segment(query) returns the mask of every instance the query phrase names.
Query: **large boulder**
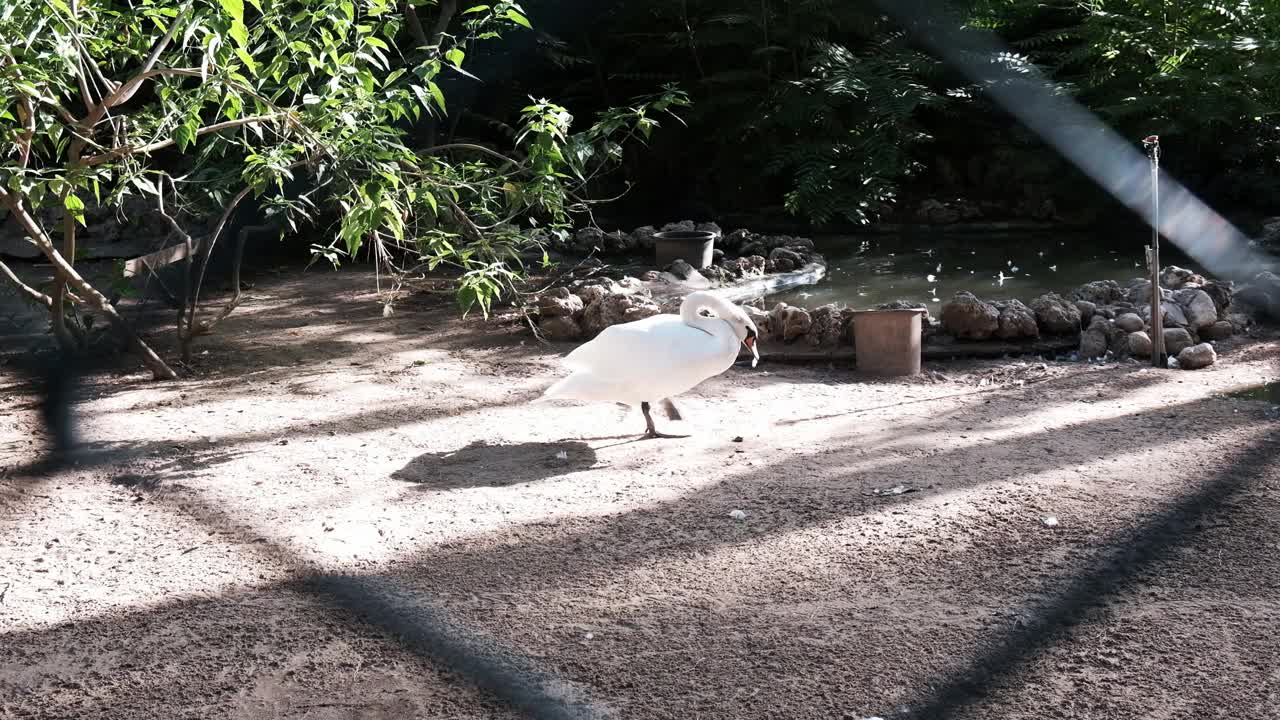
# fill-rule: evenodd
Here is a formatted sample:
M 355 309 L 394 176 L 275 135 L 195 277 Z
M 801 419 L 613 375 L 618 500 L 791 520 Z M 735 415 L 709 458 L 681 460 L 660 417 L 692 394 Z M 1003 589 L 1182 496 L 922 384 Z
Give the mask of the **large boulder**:
M 1199 334 L 1202 340 L 1213 341 L 1218 341 L 1227 339 L 1235 334 L 1235 328 L 1231 322 L 1225 320 L 1221 320 L 1202 330 Z
M 1166 355 L 1172 356 L 1176 356 L 1183 350 L 1195 344 L 1194 340 L 1188 331 L 1183 328 L 1168 328 L 1164 330 L 1164 347 Z
M 1072 299 L 1091 302 L 1098 306 L 1110 305 L 1117 301 L 1127 300 L 1127 292 L 1116 281 L 1110 280 L 1088 282 L 1072 292 Z
M 999 329 L 1000 312 L 995 306 L 979 299 L 971 293 L 964 291 L 955 293 L 953 298 L 944 303 L 941 310 L 941 319 L 944 332 L 956 338 L 976 340 L 990 339 Z
M 596 248 L 603 248 L 605 245 L 605 235 L 603 231 L 598 228 L 592 227 L 587 227 L 579 230 L 575 233 L 572 248 L 577 251 L 582 252 L 588 252 Z
M 1236 297 L 1255 308 L 1260 315 L 1276 320 L 1280 320 L 1280 277 L 1269 271 L 1264 271 L 1255 276 L 1251 282 L 1236 293 Z
M 1187 326 L 1197 331 L 1212 325 L 1218 320 L 1218 309 L 1212 298 L 1201 289 L 1187 287 L 1174 292 L 1174 300 L 1180 307 L 1187 320 Z
M 722 236 L 723 234 L 722 230 L 718 224 L 714 222 L 705 222 L 701 223 L 697 223 L 695 226 L 696 231 L 709 232 L 714 234 L 718 237 Z
M 730 271 L 735 277 L 745 277 L 760 276 L 764 274 L 767 262 L 764 257 L 757 255 L 735 258 L 724 261 L 723 266 L 726 270 Z
M 691 220 L 685 220 L 681 221 L 668 223 L 661 228 L 661 232 L 667 232 L 680 231 L 691 232 L 697 229 L 696 224 Z
M 808 334 L 812 326 L 812 317 L 808 312 L 801 308 L 790 306 L 780 302 L 770 313 L 769 325 L 771 329 L 771 337 L 786 342 L 791 342 Z
M 769 260 L 775 264 L 776 272 L 789 272 L 797 269 L 801 267 L 805 264 L 805 257 L 799 253 L 786 247 L 779 247 L 772 250 L 769 255 Z
M 1068 301 L 1056 293 L 1051 293 L 1040 296 L 1031 302 L 1030 307 L 1034 312 L 1040 328 L 1044 333 L 1051 335 L 1071 335 L 1080 331 L 1081 321 L 1080 311 L 1074 303 Z
M 538 325 L 539 331 L 545 339 L 552 341 L 568 341 L 580 339 L 583 335 L 583 331 L 579 323 L 571 316 L 553 316 L 543 318 Z
M 1114 321 L 1116 325 L 1127 332 L 1132 333 L 1142 331 L 1145 326 L 1143 319 L 1138 314 L 1130 313 L 1125 313 L 1118 316 Z
M 1212 300 L 1217 310 L 1219 319 L 1225 319 L 1232 302 L 1234 294 L 1234 283 L 1230 282 L 1211 281 L 1207 283 L 1201 288 Z
M 999 312 L 998 325 L 996 336 L 1003 339 L 1039 338 L 1039 331 L 1034 312 L 1024 304 L 1015 299 L 1007 301 L 993 303 Z
M 577 293 L 586 307 L 609 295 L 617 292 L 617 286 L 615 282 L 610 279 L 605 279 L 603 283 L 595 283 L 581 287 Z
M 593 336 L 610 326 L 622 323 L 635 321 L 661 313 L 661 309 L 652 299 L 640 294 L 609 294 L 587 305 L 583 312 L 581 323 L 583 331 L 587 334 Z
M 1140 307 L 1149 307 L 1151 300 L 1151 285 L 1150 281 L 1139 278 L 1132 282 L 1128 287 L 1129 301 L 1134 305 Z M 1172 291 L 1162 288 L 1162 302 L 1172 301 L 1173 296 Z
M 1082 359 L 1093 359 L 1105 356 L 1109 346 L 1110 329 L 1111 325 L 1110 321 L 1101 317 L 1094 317 L 1088 328 L 1081 333 L 1080 339 L 1079 354 Z
M 655 245 L 654 236 L 657 231 L 653 226 L 646 225 L 637 228 L 630 233 L 630 241 L 633 246 L 642 250 L 652 250 Z
M 743 247 L 755 241 L 755 234 L 746 229 L 737 229 L 726 235 L 716 244 L 731 253 L 739 253 L 742 247 Z
M 1210 343 L 1202 343 L 1182 349 L 1177 355 L 1178 366 L 1183 369 L 1188 370 L 1200 369 L 1214 364 L 1217 358 L 1215 348 Z
M 1073 302 L 1080 314 L 1080 320 L 1082 324 L 1086 324 L 1090 322 L 1092 318 L 1099 310 L 1097 304 L 1084 300 L 1078 300 Z
M 693 279 L 697 272 L 689 263 L 682 259 L 676 259 L 665 268 L 664 271 L 683 281 L 687 281 Z
M 813 346 L 834 347 L 840 344 L 845 331 L 843 311 L 834 304 L 827 304 L 809 311 L 811 318 L 811 326 L 807 333 L 808 343 Z
M 1148 334 L 1143 331 L 1129 333 L 1127 340 L 1129 348 L 1129 352 L 1136 357 L 1150 358 L 1153 348 L 1152 342 Z
M 581 312 L 586 307 L 582 299 L 564 287 L 557 287 L 545 294 L 539 299 L 538 311 L 542 318 L 562 317 L 572 317 Z
M 1161 307 L 1162 323 L 1164 327 L 1171 327 L 1184 328 L 1189 326 L 1189 322 L 1181 305 L 1172 300 L 1161 303 Z M 1144 306 L 1139 311 L 1144 321 L 1149 325 L 1151 318 L 1151 311 L 1149 306 Z
M 1193 271 L 1173 265 L 1162 268 L 1160 275 L 1160 282 L 1162 286 L 1171 290 L 1177 290 L 1189 285 L 1199 287 L 1206 284 L 1206 279 Z
M 616 253 L 628 252 L 636 247 L 628 234 L 619 231 L 615 231 L 605 234 L 603 241 L 603 247 L 607 252 Z

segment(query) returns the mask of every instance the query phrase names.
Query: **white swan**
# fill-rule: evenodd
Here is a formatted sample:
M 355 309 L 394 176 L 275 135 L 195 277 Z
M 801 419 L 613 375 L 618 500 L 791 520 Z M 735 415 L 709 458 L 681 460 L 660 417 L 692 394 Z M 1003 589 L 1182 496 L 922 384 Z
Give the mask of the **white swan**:
M 736 305 L 708 292 L 693 292 L 683 300 L 679 315 L 661 314 L 633 322 L 608 327 L 594 339 L 572 351 L 563 362 L 573 373 L 548 388 L 539 400 L 563 399 L 612 402 L 629 406 L 640 405 L 646 421 L 646 438 L 681 437 L 658 432 L 650 415 L 651 403 L 661 401 L 671 419 L 681 419 L 670 399 L 727 370 L 737 360 L 739 343 L 744 344 L 753 354 L 753 368 L 759 358 L 757 346 L 758 330 L 746 313 Z M 714 315 L 710 317 L 701 314 L 704 310 Z

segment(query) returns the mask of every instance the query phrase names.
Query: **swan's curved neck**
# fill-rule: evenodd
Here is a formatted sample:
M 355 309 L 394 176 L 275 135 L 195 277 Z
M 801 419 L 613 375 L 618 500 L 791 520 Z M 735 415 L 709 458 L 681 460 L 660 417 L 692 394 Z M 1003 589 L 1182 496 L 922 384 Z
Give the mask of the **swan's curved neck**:
M 684 323 L 713 335 L 725 328 L 726 324 L 722 318 L 724 312 L 719 298 L 702 294 L 693 294 L 686 297 L 681 306 L 681 318 Z M 719 317 L 707 317 L 700 314 L 702 309 L 709 309 Z

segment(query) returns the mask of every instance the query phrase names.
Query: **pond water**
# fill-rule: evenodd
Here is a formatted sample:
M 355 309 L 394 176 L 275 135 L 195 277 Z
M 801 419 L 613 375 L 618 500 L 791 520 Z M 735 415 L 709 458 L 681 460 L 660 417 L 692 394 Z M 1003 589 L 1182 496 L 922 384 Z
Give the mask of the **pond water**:
M 896 300 L 926 303 L 933 309 L 962 289 L 987 300 L 1018 299 L 1027 302 L 1046 292 L 1066 293 L 1088 281 L 1112 279 L 1122 284 L 1145 273 L 1144 247 L 1150 239 L 1140 234 L 1122 240 L 1102 237 L 1097 233 L 1028 233 L 966 234 L 949 233 L 861 236 L 821 236 L 813 238 L 817 249 L 828 259 L 828 274 L 820 283 L 771 296 L 768 300 L 813 308 L 830 302 L 861 309 Z M 1200 269 L 1168 242 L 1161 243 L 1161 264 Z

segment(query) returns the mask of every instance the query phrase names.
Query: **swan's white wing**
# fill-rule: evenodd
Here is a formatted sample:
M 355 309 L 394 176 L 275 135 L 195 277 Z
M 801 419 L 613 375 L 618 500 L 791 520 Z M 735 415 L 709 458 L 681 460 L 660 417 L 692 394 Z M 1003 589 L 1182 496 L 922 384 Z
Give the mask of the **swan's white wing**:
M 564 358 L 564 365 L 574 370 L 584 370 L 623 382 L 635 378 L 647 378 L 659 374 L 713 365 L 726 354 L 723 342 L 711 334 L 685 324 L 678 315 L 655 315 L 649 318 L 619 325 L 610 325 L 592 341 L 578 347 Z

